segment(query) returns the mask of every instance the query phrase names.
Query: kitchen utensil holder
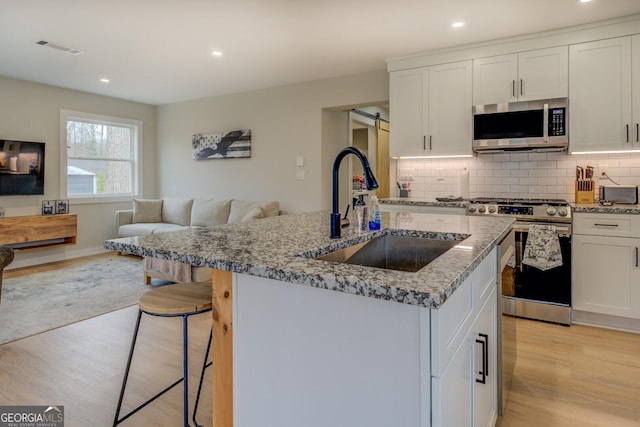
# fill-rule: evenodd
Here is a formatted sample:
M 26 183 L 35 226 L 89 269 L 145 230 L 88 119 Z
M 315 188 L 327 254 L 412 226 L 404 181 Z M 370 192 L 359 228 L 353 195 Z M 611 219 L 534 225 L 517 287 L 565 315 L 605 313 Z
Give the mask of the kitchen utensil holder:
M 592 180 L 575 180 L 575 204 L 591 204 L 595 203 L 595 182 Z

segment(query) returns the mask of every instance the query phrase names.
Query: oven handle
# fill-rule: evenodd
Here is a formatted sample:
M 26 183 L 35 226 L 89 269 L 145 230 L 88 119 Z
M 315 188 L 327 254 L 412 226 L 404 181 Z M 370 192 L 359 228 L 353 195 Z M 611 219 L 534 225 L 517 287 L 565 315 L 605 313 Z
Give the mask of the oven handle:
M 555 226 L 558 234 L 562 237 L 567 237 L 571 235 L 571 225 L 565 224 L 560 225 L 556 223 L 546 223 L 524 222 L 517 222 L 513 225 L 513 229 L 517 232 L 529 232 L 529 226 L 533 224 L 550 225 Z

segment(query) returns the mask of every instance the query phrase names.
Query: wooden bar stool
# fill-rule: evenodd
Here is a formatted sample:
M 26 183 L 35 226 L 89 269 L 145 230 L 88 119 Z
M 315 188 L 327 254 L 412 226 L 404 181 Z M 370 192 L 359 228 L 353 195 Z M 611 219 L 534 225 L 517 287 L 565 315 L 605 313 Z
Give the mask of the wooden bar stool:
M 139 299 L 138 303 L 139 309 L 130 350 L 124 376 L 113 425 L 115 427 L 171 389 L 180 383 L 184 382 L 183 400 L 184 426 L 189 427 L 188 413 L 189 409 L 188 400 L 188 317 L 212 310 L 212 291 L 210 282 L 195 283 L 191 282 L 163 286 L 143 294 Z M 143 312 L 151 316 L 166 317 L 183 317 L 183 376 L 172 384 L 121 418 L 120 413 L 128 377 Z M 196 415 L 205 369 L 212 364 L 207 363 L 212 337 L 210 333 L 203 364 L 194 408 L 193 419 L 195 425 L 200 426 L 196 421 Z

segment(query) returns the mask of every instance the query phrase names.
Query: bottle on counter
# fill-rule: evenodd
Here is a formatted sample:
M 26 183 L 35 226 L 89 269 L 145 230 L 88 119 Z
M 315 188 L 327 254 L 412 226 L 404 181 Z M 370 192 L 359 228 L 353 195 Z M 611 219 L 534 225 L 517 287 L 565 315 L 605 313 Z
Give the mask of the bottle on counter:
M 373 195 L 371 198 L 370 214 L 368 222 L 368 226 L 370 231 L 381 230 L 381 216 L 380 207 L 377 196 Z
M 367 223 L 368 219 L 367 208 L 362 195 L 359 195 L 357 200 L 354 206 L 354 227 L 356 232 L 367 231 Z

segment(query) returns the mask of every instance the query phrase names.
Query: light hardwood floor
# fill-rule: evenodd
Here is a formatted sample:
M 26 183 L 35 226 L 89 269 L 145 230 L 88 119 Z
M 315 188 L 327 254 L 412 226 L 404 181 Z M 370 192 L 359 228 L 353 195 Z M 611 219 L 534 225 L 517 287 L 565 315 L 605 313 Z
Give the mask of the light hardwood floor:
M 518 319 L 518 358 L 513 386 L 505 415 L 497 421 L 500 427 L 640 426 L 640 335 L 578 325 L 567 327 L 522 319 Z M 136 307 L 130 307 L 51 331 L 0 346 L 0 405 L 19 404 L 65 405 L 66 427 L 111 426 L 136 314 Z M 127 396 L 124 405 L 131 408 L 137 399 L 147 396 L 180 376 L 181 364 L 181 325 L 179 319 L 163 319 L 144 317 Z M 179 386 L 121 425 L 126 426 L 175 426 L 181 423 L 181 387 Z M 193 318 L 190 327 L 191 368 L 190 385 L 194 395 L 203 352 L 210 326 L 210 315 L 206 313 Z M 211 427 L 211 376 L 208 370 L 199 411 L 198 422 Z M 39 268 L 57 268 L 53 265 Z M 18 274 L 27 274 L 24 268 Z

